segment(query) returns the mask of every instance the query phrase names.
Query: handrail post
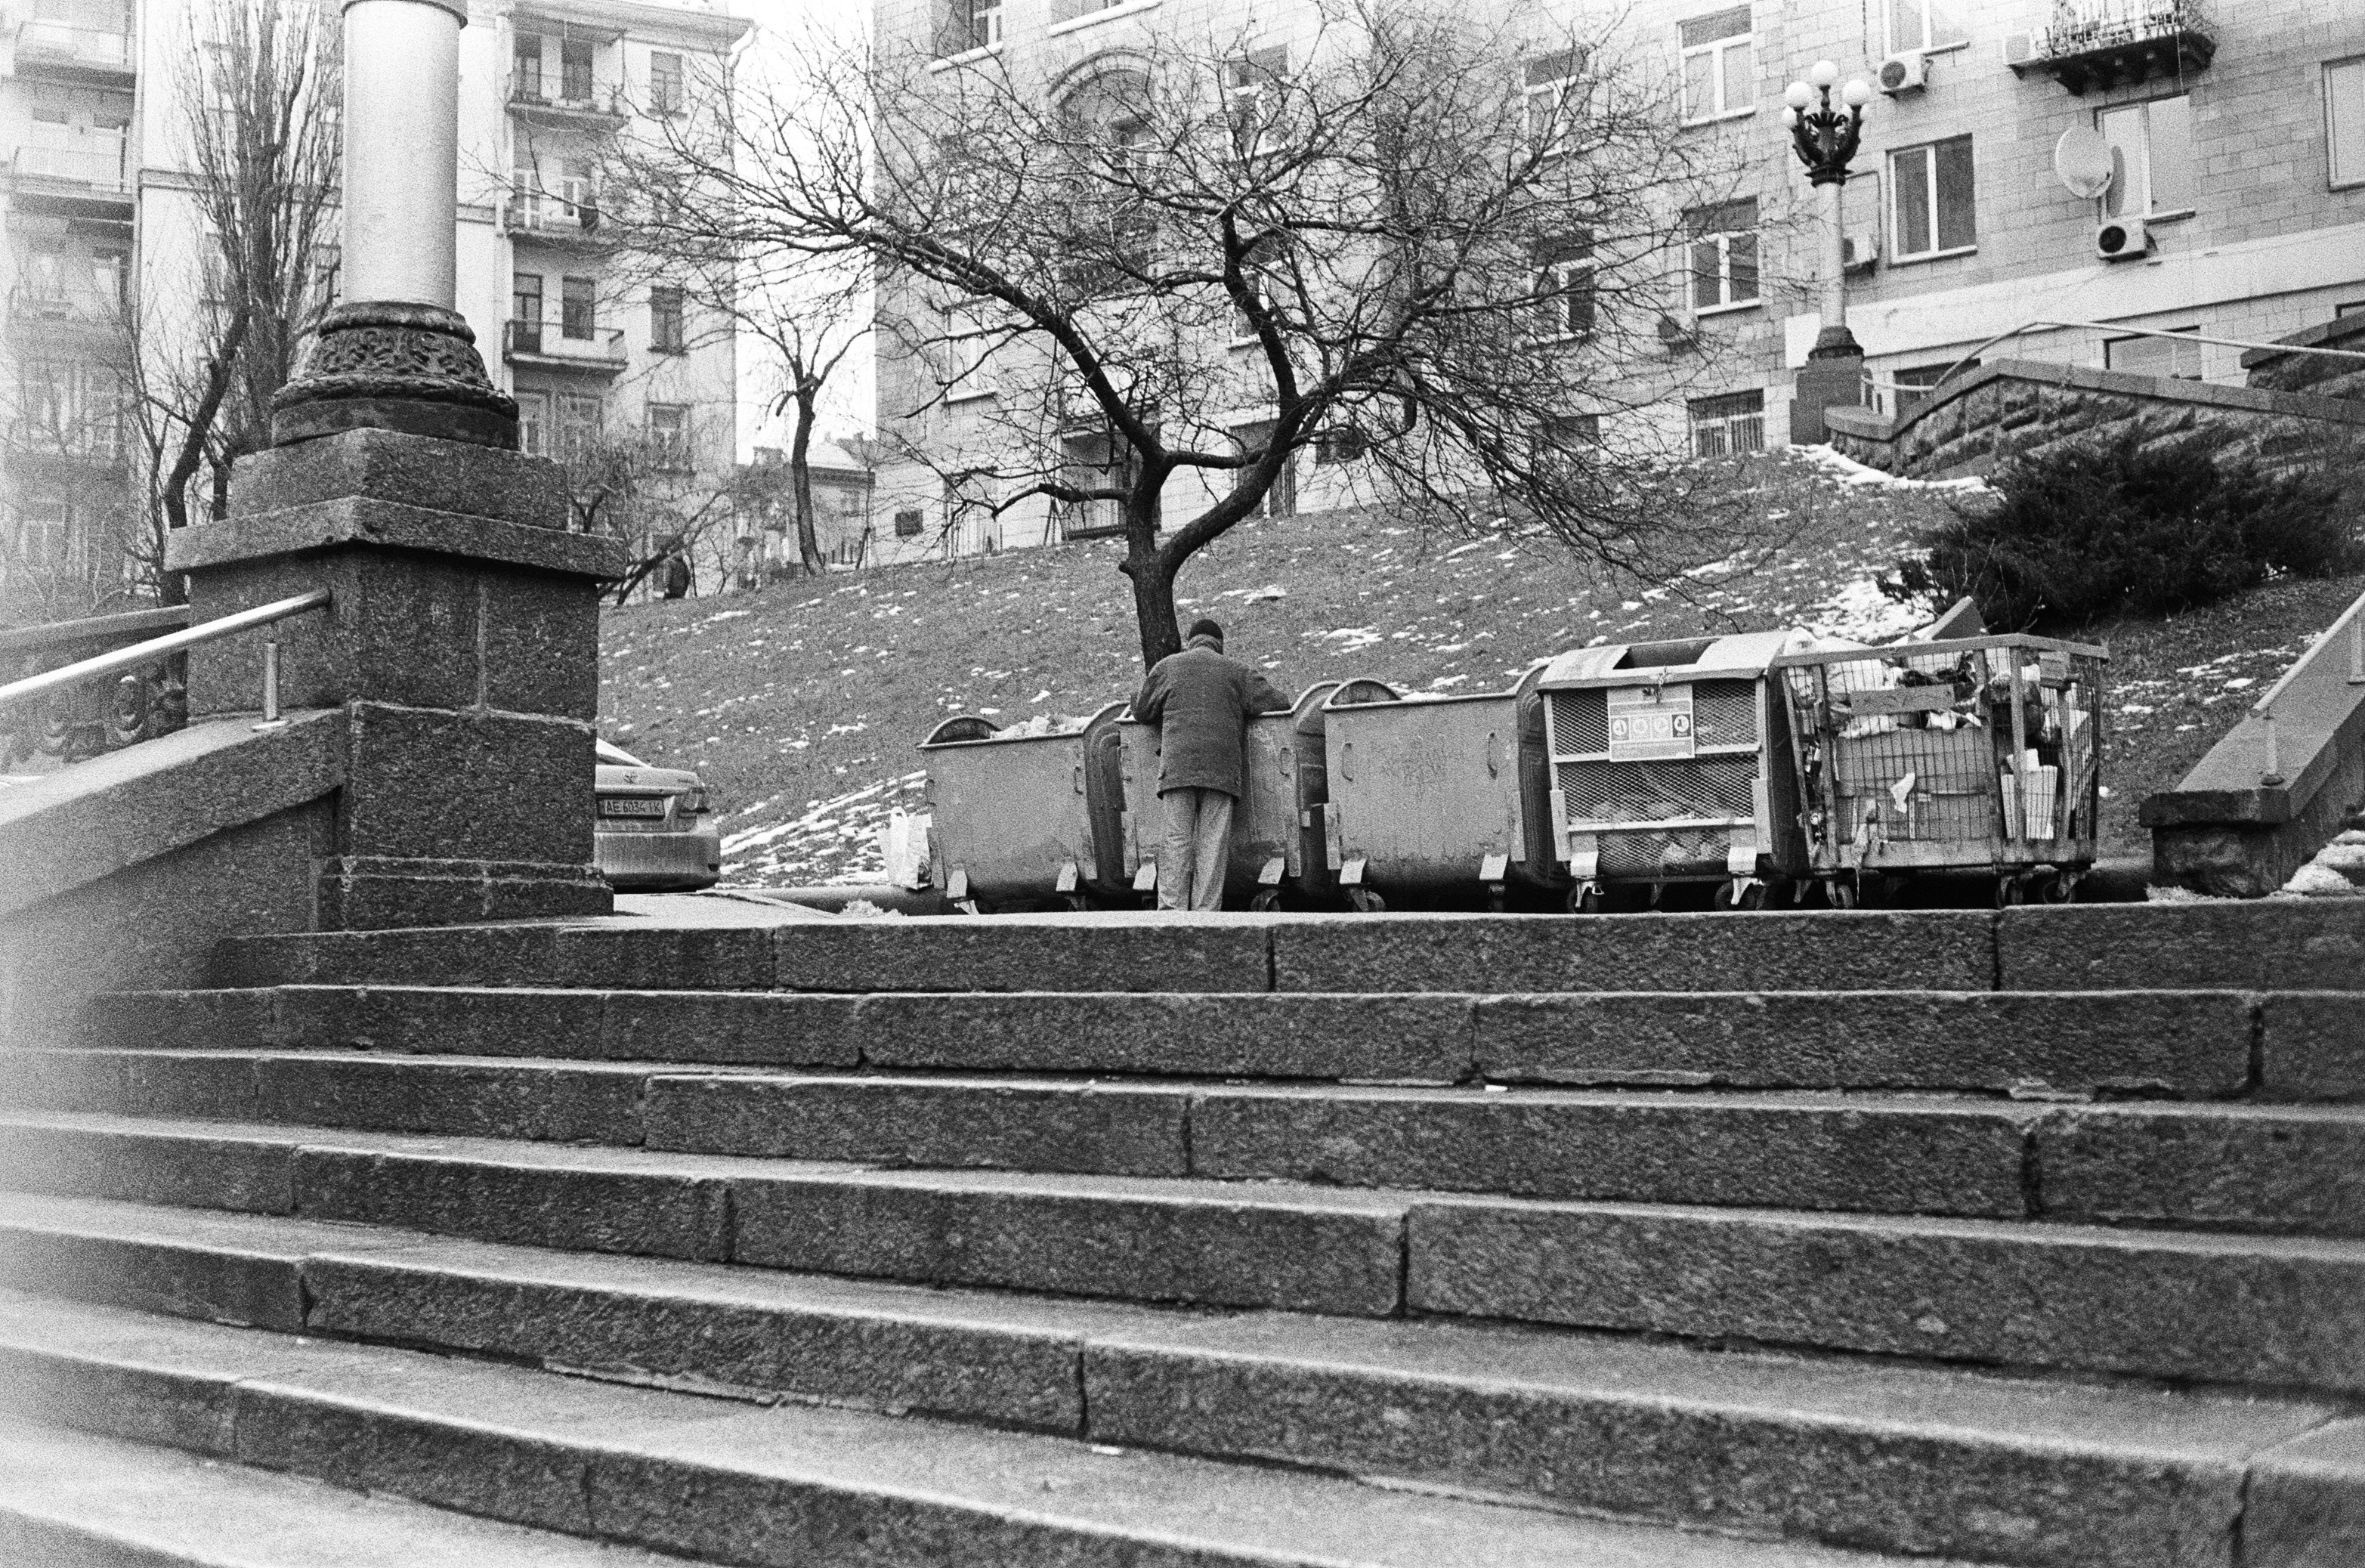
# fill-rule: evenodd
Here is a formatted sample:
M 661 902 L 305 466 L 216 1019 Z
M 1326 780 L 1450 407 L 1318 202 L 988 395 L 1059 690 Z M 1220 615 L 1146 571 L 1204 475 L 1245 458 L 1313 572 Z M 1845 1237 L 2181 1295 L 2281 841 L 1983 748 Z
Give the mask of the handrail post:
M 286 722 L 280 712 L 280 645 L 275 625 L 267 633 L 263 654 L 262 700 L 263 722 L 254 727 L 258 731 L 282 727 Z
M 2348 677 L 2348 683 L 2351 685 L 2365 685 L 2365 613 L 2352 613 L 2350 620 L 2348 645 L 2349 656 Z
M 2263 743 L 2264 765 L 2259 777 L 2261 786 L 2273 787 L 2281 785 L 2287 781 L 2280 765 L 2279 741 L 2273 711 L 2270 707 L 2262 710 L 2259 715 L 2264 730 Z

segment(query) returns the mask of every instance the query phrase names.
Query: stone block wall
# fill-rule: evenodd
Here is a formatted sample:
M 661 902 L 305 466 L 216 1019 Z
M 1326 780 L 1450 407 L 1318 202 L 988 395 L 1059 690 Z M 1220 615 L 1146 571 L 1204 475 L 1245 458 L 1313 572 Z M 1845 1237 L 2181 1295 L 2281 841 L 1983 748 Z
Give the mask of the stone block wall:
M 2187 442 L 2277 467 L 2357 463 L 2365 457 L 2365 398 L 2326 395 L 2352 377 L 2326 377 L 2301 392 L 2259 386 L 2234 387 L 2040 362 L 2001 360 L 1969 373 L 1905 416 L 1889 420 L 1861 409 L 1833 409 L 1828 418 L 1833 446 L 1847 456 L 1905 477 L 1933 477 L 1985 471 L 2000 459 L 2035 454 L 2066 441 L 2110 441 L 2135 431 L 2146 441 Z

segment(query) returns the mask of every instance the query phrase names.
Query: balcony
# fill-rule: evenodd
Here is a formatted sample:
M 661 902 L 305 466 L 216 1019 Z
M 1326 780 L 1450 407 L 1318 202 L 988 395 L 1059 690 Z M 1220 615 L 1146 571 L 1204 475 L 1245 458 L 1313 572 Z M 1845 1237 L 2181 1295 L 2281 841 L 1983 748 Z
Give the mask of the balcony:
M 611 378 L 624 368 L 626 359 L 622 329 L 602 328 L 594 323 L 577 323 L 582 330 L 570 335 L 559 322 L 510 320 L 504 325 L 504 359 L 510 365 Z
M 600 210 L 596 205 L 572 203 L 552 195 L 537 194 L 513 195 L 503 207 L 503 225 L 513 240 L 526 240 L 567 249 L 600 252 L 611 248 L 613 242 L 600 232 Z
M 2140 83 L 2154 77 L 2174 77 L 2206 67 L 2214 57 L 2215 41 L 2200 0 L 2057 0 L 2048 27 L 2006 39 L 2007 62 L 2018 76 L 2034 72 L 2051 76 L 2073 95 Z
M 11 207 L 22 210 L 129 222 L 133 215 L 133 194 L 122 137 L 81 138 L 86 147 L 35 143 L 21 144 L 14 153 L 8 169 Z
M 25 22 L 18 33 L 15 52 L 15 72 L 17 76 L 129 89 L 135 84 L 135 68 L 130 38 L 123 32 L 79 26 L 55 19 L 35 19 Z
M 6 426 L 9 462 L 44 470 L 111 471 L 119 467 L 129 453 L 124 420 L 115 412 L 106 411 L 51 420 L 30 414 L 19 415 Z
M 619 128 L 631 118 L 631 109 L 621 84 L 571 83 L 548 77 L 513 74 L 506 98 L 510 114 L 528 124 L 555 127 L 573 127 L 605 131 Z
M 118 314 L 95 291 L 78 295 L 54 288 L 20 284 L 7 296 L 6 324 L 11 336 L 43 341 L 90 339 L 117 324 Z

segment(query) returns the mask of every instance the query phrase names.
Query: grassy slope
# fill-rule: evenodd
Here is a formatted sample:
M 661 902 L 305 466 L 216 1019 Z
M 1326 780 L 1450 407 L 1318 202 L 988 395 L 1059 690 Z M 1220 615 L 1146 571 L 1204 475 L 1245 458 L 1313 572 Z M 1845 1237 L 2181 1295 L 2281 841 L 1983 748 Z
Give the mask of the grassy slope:
M 1109 543 L 787 584 L 758 595 L 649 604 L 610 612 L 603 630 L 602 723 L 610 736 L 653 762 L 699 768 L 724 812 L 727 881 L 780 885 L 875 875 L 872 830 L 891 808 L 914 804 L 922 780 L 913 747 L 943 716 L 982 711 L 1008 724 L 1037 713 L 1083 713 L 1128 695 L 1140 676 L 1130 600 Z M 1508 684 L 1530 661 L 1574 645 L 1796 623 L 1861 636 L 1906 624 L 1867 585 L 1914 527 L 1942 512 L 1944 494 L 1897 485 L 1851 483 L 1819 463 L 1792 456 L 1749 461 L 1713 476 L 1721 497 L 1741 518 L 1721 567 L 1655 588 L 1608 581 L 1539 541 L 1438 542 L 1376 513 L 1348 513 L 1243 525 L 1185 570 L 1184 610 L 1225 621 L 1234 652 L 1261 665 L 1283 687 L 1368 673 L 1405 688 L 1480 691 Z M 2120 849 L 2142 847 L 2132 803 L 2179 777 L 2233 721 L 2243 689 L 2255 694 L 2365 582 L 2281 584 L 2180 620 L 2098 629 L 2115 653 L 2109 833 Z

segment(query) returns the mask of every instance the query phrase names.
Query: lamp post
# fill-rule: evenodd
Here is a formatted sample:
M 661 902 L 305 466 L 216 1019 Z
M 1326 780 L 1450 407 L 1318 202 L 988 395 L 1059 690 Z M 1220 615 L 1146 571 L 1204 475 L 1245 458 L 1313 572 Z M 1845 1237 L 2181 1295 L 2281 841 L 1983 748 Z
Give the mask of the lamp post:
M 1793 147 L 1819 196 L 1822 218 L 1821 321 L 1817 340 L 1798 376 L 1792 407 L 1791 435 L 1794 443 L 1814 443 L 1828 439 L 1824 410 L 1836 404 L 1858 403 L 1863 352 L 1846 325 L 1842 191 L 1859 144 L 1865 106 L 1872 97 L 1872 88 L 1861 79 L 1850 79 L 1839 91 L 1839 104 L 1833 104 L 1833 88 L 1841 74 L 1838 65 L 1825 59 L 1813 64 L 1805 81 L 1793 81 L 1785 91 L 1784 126 L 1791 132 Z

